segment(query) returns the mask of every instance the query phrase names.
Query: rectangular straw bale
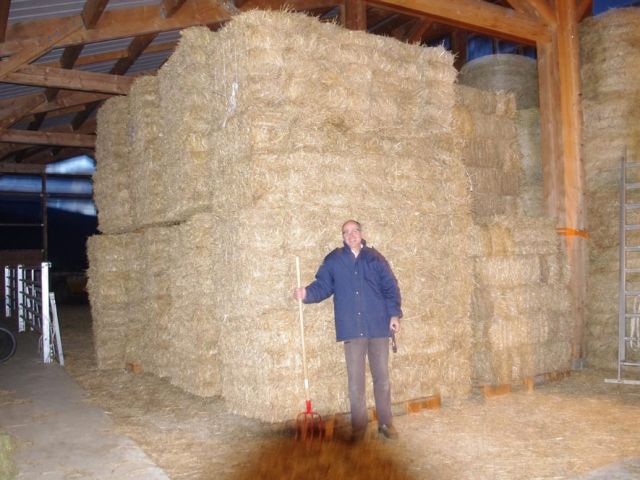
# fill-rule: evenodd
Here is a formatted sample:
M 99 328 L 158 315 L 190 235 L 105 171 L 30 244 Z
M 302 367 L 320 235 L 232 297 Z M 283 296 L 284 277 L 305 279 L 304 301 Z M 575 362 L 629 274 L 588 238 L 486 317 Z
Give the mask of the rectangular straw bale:
M 168 208 L 167 204 L 170 200 L 166 193 L 170 188 L 169 182 L 170 178 L 166 173 L 170 166 L 166 163 L 174 161 L 163 155 L 163 136 L 162 123 L 160 119 L 158 81 L 156 76 L 144 76 L 136 79 L 131 88 L 128 96 L 129 102 L 129 120 L 128 129 L 133 180 L 131 193 L 134 212 L 134 223 L 136 227 L 160 223 L 166 220 L 163 213 Z
M 486 258 L 482 260 L 476 260 L 474 268 L 478 279 L 482 284 L 498 287 L 527 285 L 531 283 L 539 282 L 541 278 L 541 268 L 539 256 L 529 256 L 507 257 L 498 257 Z
M 136 311 L 133 307 L 132 292 L 138 282 L 137 260 L 136 255 L 138 247 L 139 235 L 135 234 L 107 235 L 103 234 L 90 237 L 87 241 L 87 252 L 89 263 L 87 287 L 92 315 L 92 325 L 98 368 L 122 368 L 126 361 L 126 346 L 131 322 L 136 320 Z
M 104 233 L 118 233 L 130 230 L 135 223 L 132 193 L 132 169 L 130 159 L 130 145 L 127 121 L 129 114 L 129 104 L 126 97 L 113 97 L 105 102 L 98 112 L 97 117 L 96 164 L 96 171 L 93 177 L 94 198 L 98 214 L 98 229 Z
M 127 361 L 139 363 L 146 371 L 162 376 L 167 376 L 169 367 L 174 362 L 170 347 L 170 326 L 173 321 L 171 309 L 171 294 L 173 287 L 173 270 L 177 256 L 173 255 L 176 243 L 175 227 L 150 227 L 141 231 L 138 253 L 141 271 L 140 281 L 131 292 L 132 300 L 138 309 L 139 317 L 138 322 L 131 324 L 132 333 L 127 342 Z

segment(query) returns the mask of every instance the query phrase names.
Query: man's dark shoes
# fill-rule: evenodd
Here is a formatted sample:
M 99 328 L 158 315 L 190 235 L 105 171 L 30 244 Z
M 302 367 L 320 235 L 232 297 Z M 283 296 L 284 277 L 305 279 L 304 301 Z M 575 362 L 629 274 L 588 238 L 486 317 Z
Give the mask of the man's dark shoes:
M 394 440 L 399 438 L 399 435 L 397 431 L 393 425 L 387 425 L 383 424 L 378 427 L 378 432 L 388 439 L 394 439 Z

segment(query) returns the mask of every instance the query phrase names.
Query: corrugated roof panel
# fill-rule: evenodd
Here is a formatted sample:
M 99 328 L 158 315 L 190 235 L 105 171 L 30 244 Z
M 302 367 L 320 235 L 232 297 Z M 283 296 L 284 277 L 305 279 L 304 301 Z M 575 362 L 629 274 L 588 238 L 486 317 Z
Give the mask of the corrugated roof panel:
M 55 17 L 61 17 L 74 15 L 78 15 L 82 10 L 86 0 L 12 0 L 8 19 L 9 23 L 32 21 Z M 161 3 L 161 0 L 112 0 L 106 5 L 106 10 L 113 10 L 123 8 L 129 8 L 147 5 L 157 5 Z

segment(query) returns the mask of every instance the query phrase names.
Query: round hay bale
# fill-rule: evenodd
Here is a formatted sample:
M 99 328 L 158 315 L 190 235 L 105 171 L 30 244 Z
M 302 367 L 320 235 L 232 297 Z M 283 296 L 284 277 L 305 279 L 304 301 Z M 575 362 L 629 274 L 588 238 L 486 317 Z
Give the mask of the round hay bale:
M 509 54 L 498 54 L 481 57 L 473 60 L 462 67 L 458 79 L 459 83 L 483 90 L 494 91 L 505 91 L 515 94 L 517 109 L 525 109 L 537 107 L 539 103 L 538 94 L 538 82 L 536 61 L 530 58 L 519 55 Z

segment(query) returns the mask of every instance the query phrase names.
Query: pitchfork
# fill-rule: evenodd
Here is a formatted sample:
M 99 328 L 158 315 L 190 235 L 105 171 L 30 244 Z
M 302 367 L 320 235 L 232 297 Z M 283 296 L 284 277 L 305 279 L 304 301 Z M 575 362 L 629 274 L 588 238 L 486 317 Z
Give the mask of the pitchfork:
M 313 411 L 309 391 L 309 386 L 304 335 L 304 328 L 302 299 L 298 299 L 300 327 L 302 354 L 302 360 L 304 376 L 305 402 L 306 410 L 298 414 L 296 420 L 296 440 L 303 440 L 311 442 L 316 439 L 322 442 L 324 434 L 324 427 L 322 418 L 318 413 Z M 301 287 L 300 264 L 299 257 L 296 255 L 296 263 L 297 285 L 299 289 Z

